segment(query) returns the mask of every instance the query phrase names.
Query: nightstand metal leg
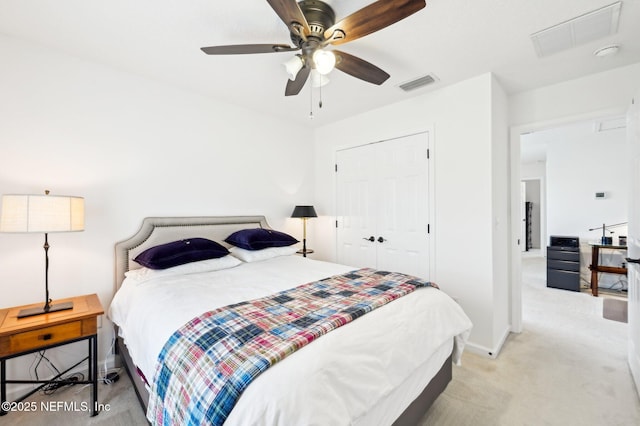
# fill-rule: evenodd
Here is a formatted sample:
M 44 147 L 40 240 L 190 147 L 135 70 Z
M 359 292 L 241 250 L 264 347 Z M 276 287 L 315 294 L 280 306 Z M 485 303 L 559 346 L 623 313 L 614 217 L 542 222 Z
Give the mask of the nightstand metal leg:
M 4 409 L 4 404 L 3 404 L 6 400 L 6 362 L 4 359 L 0 361 L 0 416 L 6 415 L 8 413 Z
M 92 383 L 92 407 L 91 416 L 97 415 L 99 411 L 97 410 L 98 376 L 98 367 L 97 344 L 97 335 L 89 339 L 89 348 L 90 380 Z

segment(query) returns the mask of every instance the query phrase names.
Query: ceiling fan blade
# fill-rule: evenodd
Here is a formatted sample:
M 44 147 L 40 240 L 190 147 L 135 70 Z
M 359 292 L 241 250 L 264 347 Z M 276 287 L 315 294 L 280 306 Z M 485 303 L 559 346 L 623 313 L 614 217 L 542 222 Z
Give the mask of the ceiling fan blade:
M 202 47 L 201 50 L 205 53 L 211 55 L 247 54 L 264 53 L 285 52 L 299 50 L 299 47 L 292 47 L 288 45 L 280 44 L 246 44 L 244 45 L 228 45 L 220 46 Z
M 301 26 L 302 34 L 299 36 L 306 36 L 311 32 L 307 21 L 296 0 L 267 0 L 271 7 L 285 24 L 290 31 L 295 32 L 299 31 L 295 28 Z
M 285 91 L 285 96 L 290 96 L 297 95 L 301 90 L 305 84 L 312 69 L 308 66 L 304 66 L 298 73 L 294 81 L 288 79 Z
M 426 6 L 425 0 L 379 0 L 357 11 L 338 22 L 326 30 L 324 34 L 329 43 L 336 45 L 345 43 L 362 37 L 382 29 L 395 23 L 413 14 Z
M 376 66 L 364 60 L 352 55 L 340 51 L 334 50 L 333 51 L 336 56 L 336 63 L 335 68 L 352 76 L 365 81 L 369 82 L 373 84 L 380 85 L 386 81 L 390 76 L 389 74 Z

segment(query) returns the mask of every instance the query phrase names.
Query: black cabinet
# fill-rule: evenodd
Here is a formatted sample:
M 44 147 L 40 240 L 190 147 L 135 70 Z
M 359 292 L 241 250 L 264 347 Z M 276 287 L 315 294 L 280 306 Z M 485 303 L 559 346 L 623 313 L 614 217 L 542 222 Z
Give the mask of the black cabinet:
M 574 291 L 580 291 L 580 262 L 579 237 L 551 236 L 550 240 L 550 244 L 547 248 L 547 287 L 557 288 Z

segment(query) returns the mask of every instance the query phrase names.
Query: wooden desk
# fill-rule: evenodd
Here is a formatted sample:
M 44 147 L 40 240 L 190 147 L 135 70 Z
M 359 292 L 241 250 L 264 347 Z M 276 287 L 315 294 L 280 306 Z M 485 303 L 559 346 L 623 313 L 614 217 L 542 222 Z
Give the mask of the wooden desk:
M 592 259 L 589 268 L 591 271 L 591 287 L 592 295 L 596 297 L 598 296 L 598 273 L 600 272 L 627 275 L 627 268 L 621 267 L 599 265 L 599 257 L 600 249 L 621 250 L 626 250 L 627 246 L 604 245 L 600 244 L 591 244 L 592 250 Z
M 55 303 L 66 302 L 73 302 L 73 309 L 22 318 L 17 318 L 19 311 L 26 308 L 41 307 L 41 303 L 4 309 L 0 309 L 0 403 L 6 403 L 6 383 L 41 383 L 39 387 L 24 395 L 13 402 L 19 402 L 31 395 L 47 384 L 50 380 L 8 380 L 6 376 L 6 363 L 9 359 L 39 351 L 83 340 L 88 340 L 88 356 L 70 368 L 62 372 L 52 380 L 57 379 L 70 370 L 86 360 L 88 361 L 88 380 L 74 381 L 68 383 L 83 384 L 92 384 L 92 397 L 91 416 L 98 414 L 97 405 L 98 358 L 97 349 L 97 317 L 105 313 L 96 294 L 92 294 L 66 299 L 56 300 Z M 9 410 L 5 410 L 3 405 L 0 409 L 0 416 L 6 415 Z

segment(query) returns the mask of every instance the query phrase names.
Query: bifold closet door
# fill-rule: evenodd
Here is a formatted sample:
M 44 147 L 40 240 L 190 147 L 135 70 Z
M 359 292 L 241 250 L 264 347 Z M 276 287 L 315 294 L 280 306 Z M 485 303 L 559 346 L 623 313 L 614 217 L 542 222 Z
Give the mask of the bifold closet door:
M 377 263 L 376 257 L 376 226 L 377 214 L 375 182 L 375 170 L 377 158 L 375 145 L 366 145 L 361 147 L 344 150 L 337 153 L 337 211 L 337 258 L 339 263 L 356 267 L 376 267 Z
M 428 134 L 423 133 L 349 149 L 338 152 L 337 159 L 338 262 L 359 267 L 372 267 L 385 270 L 402 272 L 429 279 L 428 188 Z

